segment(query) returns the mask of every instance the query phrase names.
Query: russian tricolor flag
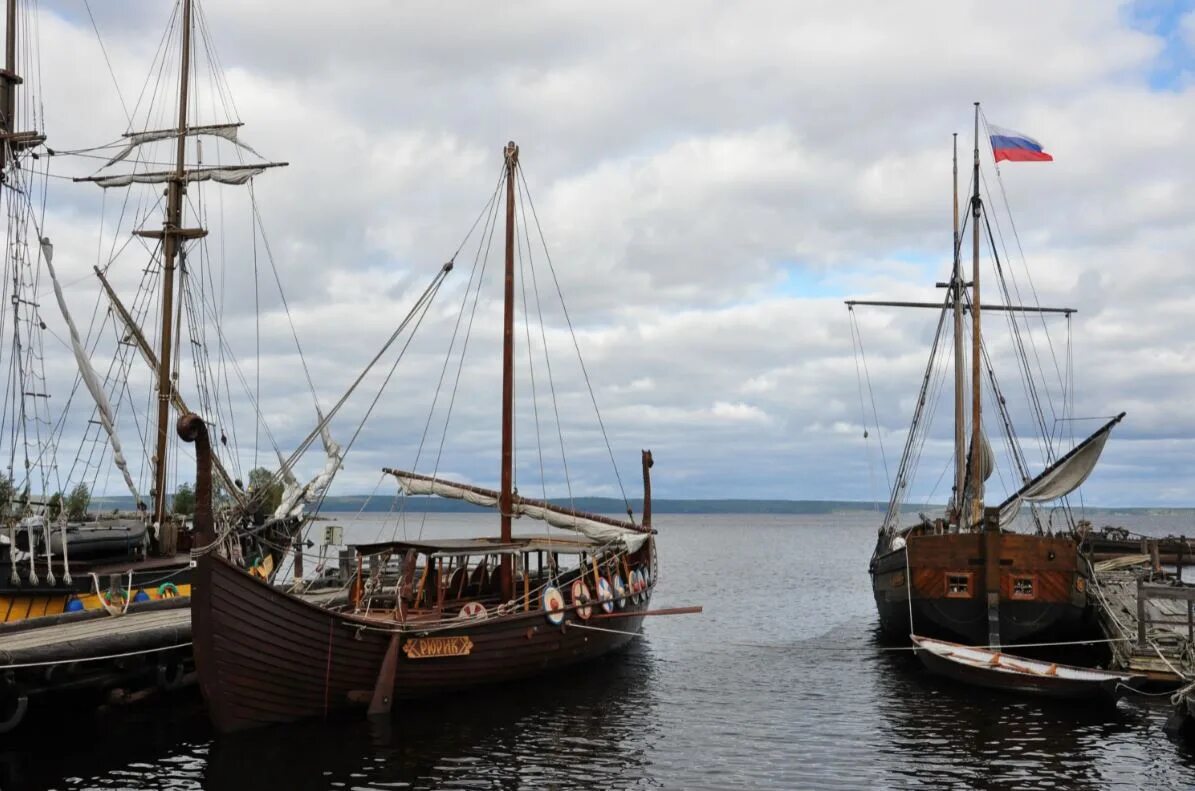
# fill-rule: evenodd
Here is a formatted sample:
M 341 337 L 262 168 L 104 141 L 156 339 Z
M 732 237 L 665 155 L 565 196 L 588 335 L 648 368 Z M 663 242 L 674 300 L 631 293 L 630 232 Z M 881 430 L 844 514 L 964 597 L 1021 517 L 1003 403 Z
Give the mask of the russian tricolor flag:
M 1031 137 L 1022 133 L 988 124 L 988 128 L 995 161 L 1053 161 L 1053 157 L 1044 151 L 1042 145 Z

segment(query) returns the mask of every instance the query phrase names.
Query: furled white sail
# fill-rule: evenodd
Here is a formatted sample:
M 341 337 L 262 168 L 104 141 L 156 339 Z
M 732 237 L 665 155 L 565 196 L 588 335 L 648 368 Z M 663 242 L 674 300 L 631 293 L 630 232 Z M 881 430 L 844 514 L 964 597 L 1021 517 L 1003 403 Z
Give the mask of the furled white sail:
M 985 433 L 981 432 L 980 434 L 983 457 L 983 465 L 982 472 L 984 481 L 988 480 L 996 469 L 996 458 L 992 447 Z
M 512 516 L 523 516 L 544 521 L 555 527 L 576 531 L 601 544 L 623 543 L 629 552 L 638 550 L 648 538 L 648 534 L 642 531 L 620 526 L 613 520 L 606 521 L 575 513 L 543 503 L 516 498 Z M 386 470 L 396 477 L 403 492 L 409 495 L 432 495 L 461 500 L 483 507 L 497 507 L 499 499 L 498 492 L 400 472 L 393 470 Z
M 296 480 L 279 453 L 280 469 L 284 471 L 286 485 L 281 503 L 272 516 L 276 519 L 301 516 L 306 504 L 313 502 L 323 495 L 342 465 L 343 452 L 341 446 L 334 441 L 321 413 L 317 410 L 320 423 L 324 424 L 320 431 L 321 437 L 327 460 L 323 469 L 305 486 L 299 487 Z
M 178 129 L 164 129 L 141 132 L 125 135 L 126 146 L 104 165 L 107 167 L 125 159 L 138 147 L 145 144 L 166 139 L 178 139 Z M 186 128 L 185 135 L 190 137 L 204 135 L 220 137 L 255 155 L 260 156 L 253 148 L 239 140 L 238 133 L 239 124 L 221 124 L 205 126 L 192 127 Z
M 485 493 L 473 487 L 464 487 L 438 480 L 433 480 L 396 475 L 403 492 L 408 495 L 434 495 L 452 499 L 459 499 L 481 507 L 496 507 L 499 499 L 497 493 Z
M 638 550 L 647 539 L 647 534 L 619 527 L 577 515 L 553 510 L 543 506 L 520 502 L 514 505 L 515 514 L 545 521 L 555 527 L 576 531 L 591 539 L 603 544 L 608 544 L 622 541 L 630 552 Z
M 141 500 L 123 454 L 122 446 L 114 426 L 114 417 L 109 400 L 83 346 L 76 326 L 66 304 L 63 292 L 52 263 L 53 246 L 49 238 L 43 237 L 40 241 L 43 255 L 61 313 L 68 327 L 72 349 L 82 378 L 97 407 L 100 423 L 108 436 L 113 455 L 113 459 L 136 503 L 140 504 Z
M 181 179 L 186 182 L 196 182 L 213 181 L 224 184 L 237 185 L 246 184 L 251 178 L 265 171 L 266 165 L 200 168 L 185 170 Z M 136 183 L 142 184 L 165 183 L 175 180 L 178 176 L 173 170 L 159 172 L 133 173 L 108 176 L 98 176 L 80 180 L 92 181 L 102 188 L 124 187 Z
M 1047 502 L 1066 496 L 1079 487 L 1089 476 L 1096 466 L 1111 430 L 1124 417 L 1122 413 L 1077 446 L 1069 453 L 1029 482 L 1000 506 L 1000 522 L 1002 526 L 1010 524 L 1016 517 L 1022 502 Z

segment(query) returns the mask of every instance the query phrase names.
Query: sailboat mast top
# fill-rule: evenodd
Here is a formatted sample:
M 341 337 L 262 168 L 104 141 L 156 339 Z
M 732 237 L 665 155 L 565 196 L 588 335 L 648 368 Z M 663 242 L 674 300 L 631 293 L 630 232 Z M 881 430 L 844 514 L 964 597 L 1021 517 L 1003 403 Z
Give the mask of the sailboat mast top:
M 185 182 L 185 150 L 189 85 L 192 10 L 192 0 L 182 0 L 178 124 L 174 169 L 175 178 L 169 182 L 167 192 L 167 211 L 163 227 L 163 265 L 160 344 L 158 378 L 158 413 L 155 451 L 154 522 L 160 526 L 164 524 L 167 516 L 167 461 L 170 407 L 173 385 L 171 370 L 174 322 L 174 292 L 176 265 L 183 237 L 182 220 L 182 195 Z
M 982 439 L 981 340 L 981 317 L 982 309 L 980 285 L 980 221 L 981 208 L 979 184 L 979 102 L 974 104 L 973 190 L 971 203 L 973 248 L 972 275 L 972 395 L 971 454 L 971 525 L 976 527 L 982 523 L 983 511 L 983 493 L 984 473 L 982 461 Z
M 953 504 L 954 513 L 950 515 L 951 520 L 960 523 L 964 505 L 961 501 L 966 483 L 966 433 L 963 313 L 963 280 L 960 269 L 960 236 L 957 133 L 954 133 L 952 162 L 953 188 L 952 213 L 953 217 L 952 276 L 950 285 L 953 301 L 954 367 L 954 416 L 955 472 Z
M 511 541 L 513 502 L 513 433 L 514 383 L 513 379 L 514 313 L 515 292 L 514 283 L 515 188 L 518 163 L 518 146 L 511 140 L 504 149 L 506 172 L 505 276 L 504 281 L 503 365 L 501 477 L 500 499 L 501 539 L 504 543 Z M 501 587 L 504 600 L 511 596 L 513 580 L 511 558 L 505 555 L 501 562 Z

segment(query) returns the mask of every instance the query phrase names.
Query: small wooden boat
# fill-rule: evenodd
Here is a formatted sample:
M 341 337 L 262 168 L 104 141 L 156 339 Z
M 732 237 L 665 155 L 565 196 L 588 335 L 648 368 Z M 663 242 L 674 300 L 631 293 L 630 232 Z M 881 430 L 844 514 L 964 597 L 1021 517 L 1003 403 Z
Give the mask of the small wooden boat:
M 988 688 L 1055 698 L 1076 699 L 1108 698 L 1115 699 L 1125 692 L 1134 691 L 1145 680 L 1141 676 L 1054 663 L 1012 655 L 1000 651 L 911 635 L 918 656 L 926 667 L 933 672 L 966 683 Z

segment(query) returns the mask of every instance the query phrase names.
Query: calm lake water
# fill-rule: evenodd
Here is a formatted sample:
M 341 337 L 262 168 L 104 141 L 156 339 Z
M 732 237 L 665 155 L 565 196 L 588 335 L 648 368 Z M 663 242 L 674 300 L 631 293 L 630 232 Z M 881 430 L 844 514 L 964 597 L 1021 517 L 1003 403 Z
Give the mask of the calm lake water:
M 643 638 L 619 655 L 557 675 L 399 708 L 390 722 L 381 725 L 357 719 L 283 727 L 222 739 L 213 738 L 196 694 L 165 706 L 145 706 L 116 714 L 56 713 L 36 732 L 0 741 L 0 789 L 284 789 L 465 788 L 469 789 L 762 788 L 1154 789 L 1195 787 L 1195 756 L 1163 735 L 1164 702 L 1121 701 L 1114 707 L 1046 703 L 961 687 L 928 675 L 908 652 L 885 650 L 875 634 L 876 621 L 866 568 L 877 518 L 854 514 L 830 516 L 658 516 L 661 575 L 654 607 L 704 604 L 703 615 L 648 618 Z M 492 518 L 446 514 L 429 516 L 424 535 L 481 534 L 494 528 Z M 1114 521 L 1154 535 L 1195 534 L 1195 525 L 1144 516 Z M 352 540 L 373 539 L 377 522 L 346 530 Z

